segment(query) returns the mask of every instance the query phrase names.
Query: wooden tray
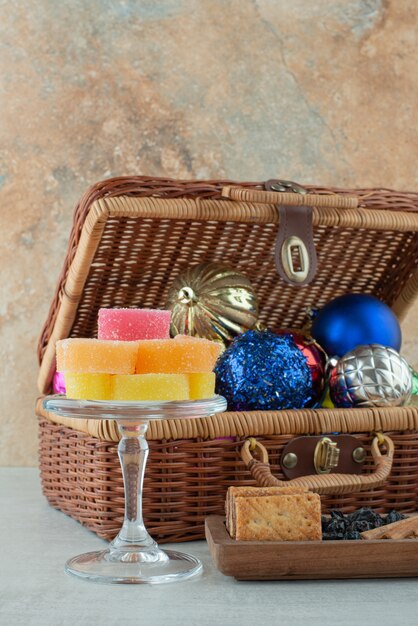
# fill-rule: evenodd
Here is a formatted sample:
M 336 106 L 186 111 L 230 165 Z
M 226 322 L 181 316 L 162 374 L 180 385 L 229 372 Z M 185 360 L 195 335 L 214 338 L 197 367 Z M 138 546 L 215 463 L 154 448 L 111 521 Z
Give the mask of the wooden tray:
M 206 537 L 213 560 L 216 566 L 223 574 L 234 577 L 239 580 L 277 580 L 310 579 L 373 578 L 400 577 L 411 577 L 418 576 L 418 539 L 388 540 L 303 542 L 264 542 L 236 541 L 231 538 L 226 530 L 224 516 L 208 516 L 205 523 Z

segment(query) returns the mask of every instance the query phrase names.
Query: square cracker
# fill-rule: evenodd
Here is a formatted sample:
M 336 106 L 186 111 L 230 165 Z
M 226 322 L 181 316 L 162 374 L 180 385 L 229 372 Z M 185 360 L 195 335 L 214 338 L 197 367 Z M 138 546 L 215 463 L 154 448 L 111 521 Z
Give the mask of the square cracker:
M 228 488 L 225 506 L 226 512 L 226 526 L 229 533 L 233 538 L 235 535 L 235 499 L 239 497 L 259 497 L 273 495 L 283 495 L 287 494 L 292 495 L 296 494 L 307 493 L 308 489 L 305 487 L 287 486 L 289 487 L 250 487 L 244 486 L 240 487 L 232 486 Z
M 235 502 L 236 526 L 235 539 L 243 541 L 313 541 L 322 539 L 320 495 L 312 493 L 302 493 L 304 494 L 263 496 L 259 497 L 237 498 Z

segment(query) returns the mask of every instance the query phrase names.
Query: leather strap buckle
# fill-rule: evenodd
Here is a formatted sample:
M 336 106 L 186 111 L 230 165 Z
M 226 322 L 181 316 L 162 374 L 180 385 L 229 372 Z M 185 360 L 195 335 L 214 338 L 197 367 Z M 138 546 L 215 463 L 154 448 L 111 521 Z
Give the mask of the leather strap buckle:
M 311 282 L 315 277 L 317 266 L 317 256 L 313 236 L 312 213 L 312 207 L 306 206 L 293 206 L 277 205 L 280 221 L 279 229 L 275 246 L 275 262 L 277 271 L 284 281 L 295 286 L 302 286 Z M 264 184 L 266 191 L 275 191 L 279 193 L 290 190 L 303 195 L 307 193 L 306 189 L 291 181 L 269 180 Z

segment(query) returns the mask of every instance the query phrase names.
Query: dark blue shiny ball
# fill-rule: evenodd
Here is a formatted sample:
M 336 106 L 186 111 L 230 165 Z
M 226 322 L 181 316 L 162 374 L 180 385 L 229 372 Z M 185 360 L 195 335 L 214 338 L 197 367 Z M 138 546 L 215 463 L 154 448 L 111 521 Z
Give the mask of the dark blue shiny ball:
M 278 335 L 269 331 L 256 331 L 250 330 L 237 337 L 226 351 L 220 355 L 215 368 L 216 378 L 216 392 L 226 398 L 229 411 L 294 409 L 310 406 L 315 402 L 311 373 L 306 359 L 290 335 Z
M 348 294 L 336 298 L 330 302 L 319 311 L 313 321 L 311 334 L 314 338 L 330 356 L 342 356 L 360 345 L 373 344 L 379 344 L 399 350 L 401 346 L 401 332 L 399 323 L 395 315 L 389 307 L 374 296 L 362 294 Z

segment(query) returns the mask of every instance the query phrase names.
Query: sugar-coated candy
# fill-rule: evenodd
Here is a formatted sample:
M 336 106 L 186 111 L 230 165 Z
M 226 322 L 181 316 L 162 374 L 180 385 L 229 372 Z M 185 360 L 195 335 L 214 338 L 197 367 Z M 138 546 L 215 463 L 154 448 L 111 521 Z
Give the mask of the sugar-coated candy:
M 135 364 L 137 356 L 138 346 L 137 342 L 109 341 L 101 341 L 96 339 L 74 338 L 69 338 L 57 342 L 56 350 L 57 358 L 57 370 L 64 372 L 87 373 L 135 374 Z
M 194 373 L 188 374 L 190 389 L 190 399 L 193 400 L 203 399 L 212 397 L 215 393 L 215 387 L 216 377 L 213 372 L 207 372 L 203 373 Z
M 68 398 L 92 400 L 111 400 L 111 381 L 112 377 L 110 374 L 96 373 L 82 373 L 66 372 L 65 374 L 66 394 Z
M 99 310 L 98 319 L 98 339 L 105 340 L 115 340 L 132 341 L 152 339 L 168 339 L 170 330 L 171 311 L 165 310 L 139 309 L 120 308 L 108 309 L 103 308 Z
M 82 373 L 66 372 L 67 398 L 91 400 L 148 401 L 178 401 L 192 399 L 192 400 L 208 398 L 214 395 L 215 377 L 214 373 L 184 374 L 163 374 L 115 375 L 100 373 Z
M 139 375 L 118 375 L 112 376 L 112 399 L 122 401 L 179 401 L 189 399 L 189 381 L 187 376 L 183 374 L 143 374 Z
M 138 354 L 136 366 L 136 373 L 196 373 L 211 372 L 221 351 L 221 347 L 219 343 L 204 339 L 177 335 L 174 339 L 141 341 L 138 345 Z

